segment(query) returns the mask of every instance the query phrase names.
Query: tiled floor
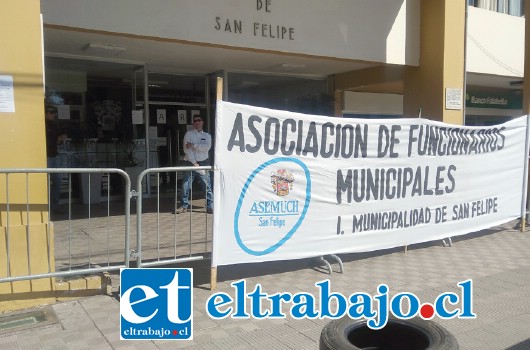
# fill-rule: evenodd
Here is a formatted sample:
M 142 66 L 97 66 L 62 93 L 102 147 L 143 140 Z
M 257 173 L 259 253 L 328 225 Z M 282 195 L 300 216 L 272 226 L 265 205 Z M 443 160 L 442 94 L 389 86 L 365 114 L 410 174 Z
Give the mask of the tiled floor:
M 229 266 L 219 268 L 218 290 L 233 295 L 232 282 L 245 278 L 250 287 L 260 282 L 265 292 L 316 292 L 315 283 L 329 278 L 332 290 L 346 295 L 362 291 L 375 295 L 378 284 L 385 283 L 390 287 L 390 294 L 407 291 L 416 293 L 421 299 L 428 301 L 443 292 L 459 290 L 457 282 L 473 279 L 473 309 L 477 316 L 475 320 L 434 320 L 455 336 L 461 349 L 530 349 L 530 232 L 521 233 L 513 229 L 514 221 L 499 227 L 453 239 L 453 247 L 443 247 L 440 241 L 410 246 L 406 254 L 402 248 L 369 253 L 341 255 L 345 270 L 343 274 L 337 272 L 339 266 L 333 265 L 335 272 L 329 276 L 315 259 Z M 329 320 L 296 320 L 291 317 L 277 320 L 239 320 L 231 319 L 213 320 L 205 313 L 205 302 L 212 293 L 209 289 L 209 259 L 185 264 L 194 268 L 194 339 L 190 341 L 119 341 L 119 303 L 114 295 L 103 295 L 52 305 L 60 321 L 56 324 L 0 335 L 0 349 L 173 349 L 177 348 L 200 349 L 317 349 L 322 328 Z M 197 250 L 209 248 L 208 242 L 212 237 L 197 233 Z M 114 274 L 113 287 L 117 291 L 118 277 Z M 155 215 L 145 220 L 157 220 Z M 164 215 L 173 220 L 166 211 Z

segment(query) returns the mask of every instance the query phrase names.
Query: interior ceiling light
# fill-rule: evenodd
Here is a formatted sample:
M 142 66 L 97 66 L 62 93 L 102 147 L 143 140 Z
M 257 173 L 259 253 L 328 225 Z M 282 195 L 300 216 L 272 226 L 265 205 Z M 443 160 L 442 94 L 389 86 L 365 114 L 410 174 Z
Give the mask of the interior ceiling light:
M 85 46 L 83 50 L 89 53 L 102 55 L 103 54 L 114 56 L 120 54 L 126 50 L 126 48 L 121 46 L 103 43 L 90 43 Z
M 272 66 L 272 68 L 280 70 L 294 70 L 299 69 L 306 68 L 306 65 L 304 64 L 283 63 L 282 63 L 280 64 L 279 64 Z

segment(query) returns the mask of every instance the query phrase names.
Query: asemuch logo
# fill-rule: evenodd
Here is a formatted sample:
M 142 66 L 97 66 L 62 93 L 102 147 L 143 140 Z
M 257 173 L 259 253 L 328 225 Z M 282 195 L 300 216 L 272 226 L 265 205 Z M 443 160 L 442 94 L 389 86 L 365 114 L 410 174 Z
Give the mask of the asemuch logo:
M 296 232 L 302 223 L 308 210 L 311 199 L 311 178 L 309 168 L 301 161 L 295 158 L 279 157 L 263 163 L 251 173 L 241 190 L 234 216 L 234 235 L 240 248 L 250 255 L 259 256 L 270 254 L 287 242 Z M 255 239 L 256 234 L 260 239 Z
M 120 339 L 125 340 L 158 340 L 162 339 L 181 340 L 189 340 L 193 339 L 192 326 L 193 309 L 192 305 L 193 297 L 193 286 L 192 269 L 176 268 L 172 269 L 122 269 L 120 275 L 121 294 L 120 299 Z

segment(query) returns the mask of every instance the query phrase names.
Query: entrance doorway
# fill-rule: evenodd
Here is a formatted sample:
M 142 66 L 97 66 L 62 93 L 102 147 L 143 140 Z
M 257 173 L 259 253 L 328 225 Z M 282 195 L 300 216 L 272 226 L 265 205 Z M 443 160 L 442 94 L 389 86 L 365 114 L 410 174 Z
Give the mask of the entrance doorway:
M 192 120 L 194 116 L 199 115 L 206 121 L 207 115 L 207 111 L 206 106 L 192 106 L 185 104 L 162 102 L 150 103 L 149 102 L 150 130 L 150 145 L 155 147 L 151 149 L 153 157 L 155 153 L 157 158 L 153 160 L 157 167 L 165 167 L 184 166 L 189 165 L 184 161 L 183 140 L 185 134 L 192 126 Z M 173 189 L 181 178 L 175 179 L 175 173 L 170 174 L 161 174 L 159 181 L 162 189 Z
M 183 141 L 185 133 L 193 127 L 193 116 L 198 115 L 208 122 L 207 91 L 208 82 L 205 75 L 181 75 L 157 73 L 149 73 L 147 86 L 148 92 L 148 118 L 148 122 L 143 125 L 137 125 L 135 131 L 136 137 L 146 139 L 149 152 L 149 167 L 167 167 L 188 165 L 184 162 Z M 162 192 L 174 193 L 175 188 L 180 188 L 181 175 L 176 179 L 174 173 L 162 173 L 156 178 L 150 177 L 149 181 L 148 192 L 159 184 Z M 135 87 L 136 109 L 144 110 L 144 95 L 145 85 L 142 77 L 137 77 Z M 212 133 L 209 127 L 205 127 L 206 131 Z

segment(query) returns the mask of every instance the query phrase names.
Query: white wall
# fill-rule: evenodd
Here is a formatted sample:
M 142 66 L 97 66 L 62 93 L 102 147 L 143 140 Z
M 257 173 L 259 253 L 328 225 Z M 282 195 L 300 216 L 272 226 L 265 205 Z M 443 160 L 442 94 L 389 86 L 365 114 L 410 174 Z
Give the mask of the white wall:
M 72 27 L 198 42 L 267 50 L 397 64 L 419 65 L 419 0 L 288 0 L 97 0 L 40 0 L 44 23 Z M 275 37 L 277 26 L 284 27 L 286 31 L 283 39 L 271 38 L 268 29 L 271 24 Z M 235 30 L 234 21 L 241 24 L 241 31 Z M 257 9 L 259 3 L 263 4 L 261 10 Z M 231 30 L 227 30 L 227 20 Z M 265 6 L 268 1 L 268 13 Z
M 524 48 L 525 20 L 521 17 L 512 16 L 469 6 L 468 19 L 467 58 L 467 71 L 473 73 L 480 73 L 507 76 L 522 77 L 524 74 Z

